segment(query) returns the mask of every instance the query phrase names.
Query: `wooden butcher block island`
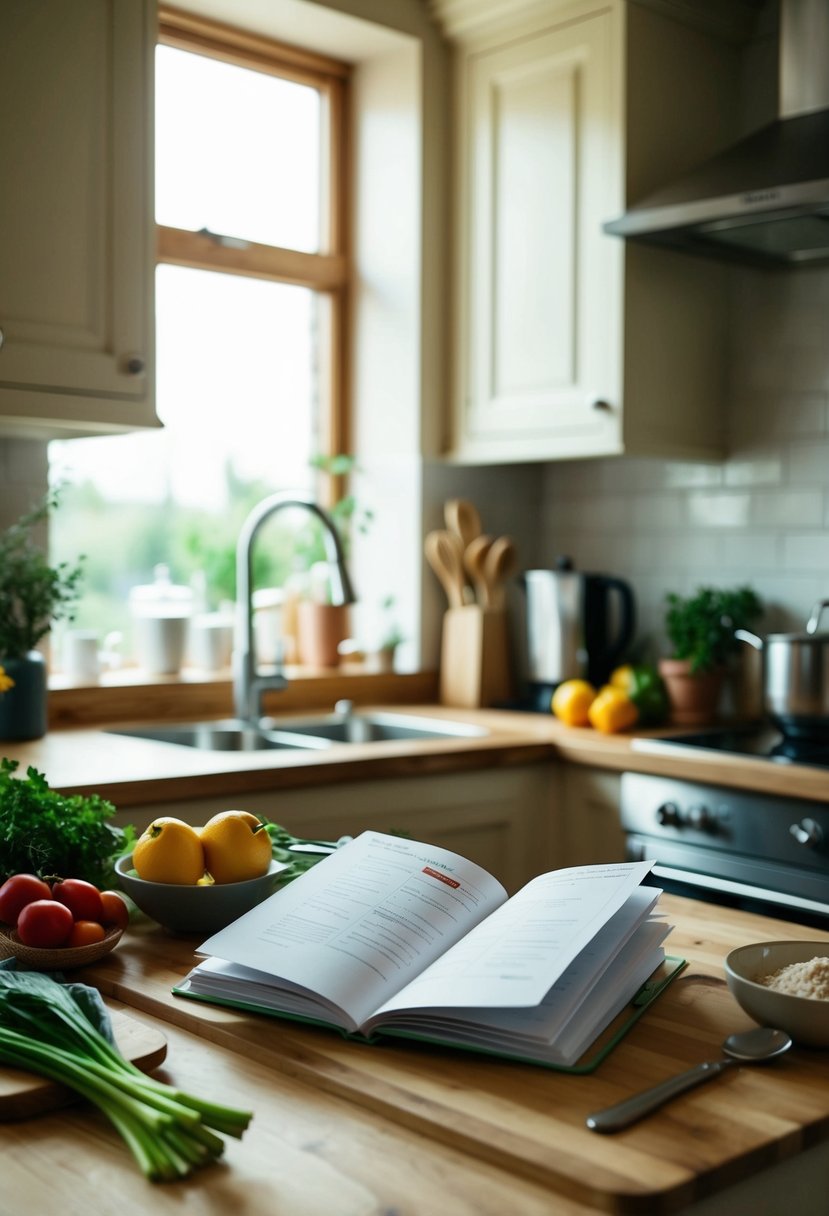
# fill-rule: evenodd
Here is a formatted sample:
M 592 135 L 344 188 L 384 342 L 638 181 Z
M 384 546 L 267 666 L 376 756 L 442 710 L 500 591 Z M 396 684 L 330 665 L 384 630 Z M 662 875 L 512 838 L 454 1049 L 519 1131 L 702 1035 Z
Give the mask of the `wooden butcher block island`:
M 668 942 L 670 952 L 688 959 L 688 966 L 593 1073 L 581 1076 L 415 1044 L 370 1046 L 343 1040 L 336 1033 L 176 997 L 170 989 L 194 964 L 199 939 L 175 937 L 146 920 L 132 926 L 112 955 L 75 976 L 96 985 L 116 1008 L 123 1002 L 130 1015 L 167 1029 L 170 1041 L 164 1075 L 209 1096 L 249 1106 L 255 1117 L 242 1143 L 228 1145 L 226 1163 L 185 1184 L 152 1187 L 135 1174 L 131 1161 L 94 1115 L 80 1107 L 61 1113 L 62 1138 L 79 1154 L 72 1167 L 75 1207 L 114 1212 L 119 1195 L 144 1195 L 145 1205 L 162 1212 L 178 1210 L 186 1189 L 188 1211 L 210 1213 L 236 1203 L 242 1212 L 371 1213 L 428 1216 L 439 1211 L 584 1216 L 589 1213 L 825 1213 L 829 1145 L 829 1052 L 796 1048 L 773 1064 L 736 1067 L 624 1132 L 602 1137 L 585 1128 L 586 1115 L 702 1061 L 718 1058 L 726 1035 L 753 1025 L 726 990 L 722 960 L 734 946 L 769 939 L 822 940 L 819 931 L 667 895 L 660 903 L 675 928 Z M 71 1166 L 59 1149 L 55 1115 L 4 1126 L 17 1210 L 37 1210 L 48 1177 Z M 286 1146 L 280 1122 L 305 1129 L 291 1141 L 290 1180 L 284 1175 Z M 250 1170 L 271 1189 L 251 1200 Z M 361 1177 L 359 1202 L 352 1192 L 355 1171 Z M 319 1196 L 323 1176 L 333 1188 Z

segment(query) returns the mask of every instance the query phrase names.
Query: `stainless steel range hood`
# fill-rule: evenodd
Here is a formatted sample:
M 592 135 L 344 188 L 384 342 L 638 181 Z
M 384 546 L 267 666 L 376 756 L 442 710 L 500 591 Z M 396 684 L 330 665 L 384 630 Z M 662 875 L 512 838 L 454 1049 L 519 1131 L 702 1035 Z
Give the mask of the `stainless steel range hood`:
M 706 162 L 687 175 L 635 204 L 623 217 L 603 225 L 605 231 L 625 238 L 705 256 L 769 266 L 800 266 L 829 262 L 829 0 L 780 0 L 779 118 Z

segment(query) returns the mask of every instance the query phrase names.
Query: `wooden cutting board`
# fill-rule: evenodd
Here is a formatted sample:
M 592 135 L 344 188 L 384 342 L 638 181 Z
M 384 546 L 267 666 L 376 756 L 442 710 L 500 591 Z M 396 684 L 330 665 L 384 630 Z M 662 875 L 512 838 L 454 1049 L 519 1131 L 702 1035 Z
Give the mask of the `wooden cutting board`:
M 76 1094 L 65 1087 L 37 1075 L 9 1068 L 0 1067 L 0 1121 L 13 1121 L 34 1116 L 79 1100 Z M 148 1072 L 163 1062 L 167 1052 L 167 1041 L 163 1034 L 118 1011 L 110 1011 L 116 1042 L 123 1055 L 143 1071 Z

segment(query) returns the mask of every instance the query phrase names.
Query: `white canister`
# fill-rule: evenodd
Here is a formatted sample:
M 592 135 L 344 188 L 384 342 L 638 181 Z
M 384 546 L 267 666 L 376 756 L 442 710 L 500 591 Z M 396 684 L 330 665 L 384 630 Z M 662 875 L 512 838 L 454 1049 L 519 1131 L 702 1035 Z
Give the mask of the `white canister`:
M 70 681 L 78 683 L 97 682 L 101 668 L 100 643 L 98 633 L 90 630 L 70 629 L 65 632 L 61 648 L 63 672 Z
M 229 666 L 231 661 L 233 645 L 233 619 L 221 613 L 205 613 L 193 617 L 190 623 L 189 658 L 194 667 L 207 671 L 219 671 Z
M 64 632 L 60 647 L 62 672 L 71 683 L 82 685 L 96 682 L 102 672 L 120 665 L 121 657 L 118 649 L 122 641 L 122 634 L 116 631 L 108 633 L 101 644 L 97 630 L 69 629 Z
M 184 658 L 193 599 L 192 590 L 188 586 L 172 584 L 167 565 L 157 565 L 154 570 L 154 583 L 137 587 L 130 592 L 130 604 L 134 626 L 134 650 L 137 663 L 147 673 L 153 675 L 172 675 L 180 672 Z
M 287 658 L 284 634 L 284 610 L 285 594 L 280 588 L 264 588 L 252 592 L 254 643 L 257 663 L 263 665 L 272 665 Z

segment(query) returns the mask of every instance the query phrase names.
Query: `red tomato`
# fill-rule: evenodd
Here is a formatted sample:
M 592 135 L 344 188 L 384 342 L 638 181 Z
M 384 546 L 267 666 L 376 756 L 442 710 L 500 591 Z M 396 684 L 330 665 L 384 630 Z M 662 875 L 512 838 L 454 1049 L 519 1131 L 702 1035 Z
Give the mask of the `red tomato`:
M 106 890 L 100 893 L 103 906 L 103 926 L 110 928 L 114 926 L 124 929 L 129 925 L 129 909 L 123 897 L 116 891 Z
M 66 905 L 55 900 L 47 899 L 40 899 L 27 904 L 21 911 L 17 924 L 17 934 L 24 945 L 39 948 L 56 948 L 66 944 L 74 924 L 72 913 Z
M 106 935 L 106 931 L 102 925 L 94 921 L 80 920 L 75 922 L 66 943 L 66 947 L 76 947 L 88 945 L 102 941 Z
M 92 884 L 84 880 L 70 878 L 55 883 L 52 888 L 51 897 L 67 906 L 71 912 L 74 920 L 82 920 L 103 922 L 103 908 L 100 891 Z
M 16 926 L 21 911 L 26 905 L 34 900 L 51 899 L 52 895 L 48 884 L 34 874 L 18 874 L 10 877 L 0 887 L 0 921 L 12 927 Z

